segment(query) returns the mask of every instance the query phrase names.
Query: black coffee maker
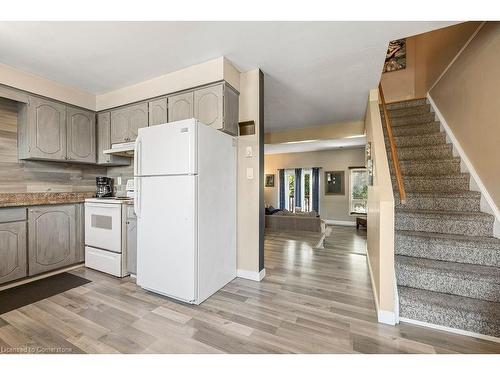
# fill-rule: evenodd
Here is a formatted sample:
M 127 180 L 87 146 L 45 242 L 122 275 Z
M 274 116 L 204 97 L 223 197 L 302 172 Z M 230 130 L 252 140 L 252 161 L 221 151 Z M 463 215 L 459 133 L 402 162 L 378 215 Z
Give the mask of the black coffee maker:
M 108 177 L 96 177 L 96 196 L 99 198 L 109 197 L 113 196 L 113 179 Z

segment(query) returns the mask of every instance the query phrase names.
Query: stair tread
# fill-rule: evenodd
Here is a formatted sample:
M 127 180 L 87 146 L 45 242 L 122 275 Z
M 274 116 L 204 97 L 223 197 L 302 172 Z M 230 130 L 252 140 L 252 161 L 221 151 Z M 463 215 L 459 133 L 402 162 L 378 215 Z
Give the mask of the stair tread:
M 431 107 L 430 104 L 424 103 L 426 104 L 418 104 L 410 107 L 398 108 L 388 109 L 389 112 L 391 116 L 396 115 L 396 117 L 401 117 L 406 116 L 405 111 L 409 110 L 424 111 L 430 112 Z M 419 112 L 422 113 L 426 113 L 424 112 Z
M 396 255 L 395 258 L 396 262 L 400 265 L 414 267 L 440 273 L 438 274 L 469 280 L 479 280 L 489 282 L 489 283 L 500 284 L 500 268 L 496 267 L 480 265 L 437 260 L 401 255 Z
M 439 217 L 450 218 L 456 220 L 492 220 L 494 217 L 490 214 L 478 211 L 473 212 L 461 211 L 434 210 L 422 210 L 412 209 L 396 208 L 396 214 L 417 215 L 415 216 L 432 218 Z
M 482 300 L 461 296 L 408 287 L 399 286 L 398 291 L 400 298 L 400 302 L 411 301 L 415 301 L 426 306 L 432 306 L 434 305 L 449 309 L 455 310 L 461 312 L 469 312 L 476 313 L 484 317 L 488 317 L 488 320 L 497 324 L 500 319 L 500 303 Z
M 453 173 L 455 174 L 451 174 L 435 175 L 437 176 L 431 175 L 405 175 L 404 180 L 417 179 L 430 179 L 434 180 L 439 179 L 456 179 L 469 178 L 469 174 L 467 173 Z M 395 176 L 391 176 L 392 180 L 396 180 Z M 465 190 L 461 190 L 457 189 L 457 191 L 463 191 Z M 419 192 L 416 190 L 414 190 L 414 192 Z
M 407 197 L 431 198 L 479 198 L 481 197 L 481 193 L 476 191 L 466 190 L 456 191 L 451 192 L 443 191 L 424 191 L 420 192 L 416 191 L 412 191 L 406 192 Z M 399 197 L 399 193 L 397 190 L 394 194 L 395 196 Z M 404 209 L 404 204 L 402 206 Z
M 486 247 L 500 251 L 500 239 L 494 237 L 476 236 L 470 236 L 455 234 L 428 232 L 415 231 L 407 230 L 396 230 L 396 235 L 410 236 L 415 237 L 445 241 L 459 244 L 461 247 L 465 244 L 471 244 L 477 247 L 477 246 Z

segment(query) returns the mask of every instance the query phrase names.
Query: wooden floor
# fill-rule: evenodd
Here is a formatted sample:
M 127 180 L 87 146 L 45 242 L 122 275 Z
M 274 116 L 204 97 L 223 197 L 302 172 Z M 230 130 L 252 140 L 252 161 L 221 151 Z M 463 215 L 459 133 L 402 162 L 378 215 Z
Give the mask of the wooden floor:
M 72 272 L 89 279 L 93 282 L 16 310 L 0 315 L 0 352 L 77 353 L 357 353 L 500 353 L 500 344 L 405 324 L 394 326 L 377 324 L 373 298 L 365 255 L 355 253 L 365 240 L 365 236 L 357 233 L 355 229 L 334 227 L 328 248 L 322 249 L 314 248 L 319 239 L 318 235 L 277 233 L 266 235 L 265 250 L 266 277 L 261 283 L 240 279 L 236 279 L 199 306 L 189 306 L 143 291 L 129 278 L 120 280 L 91 270 L 81 269 Z M 349 252 L 348 243 L 357 245 Z M 335 236 L 339 247 L 335 249 Z

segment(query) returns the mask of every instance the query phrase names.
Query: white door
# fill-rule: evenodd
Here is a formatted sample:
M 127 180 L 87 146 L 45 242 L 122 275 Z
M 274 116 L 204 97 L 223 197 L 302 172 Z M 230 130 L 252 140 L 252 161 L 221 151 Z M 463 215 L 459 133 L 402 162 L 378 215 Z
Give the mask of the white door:
M 187 302 L 193 302 L 197 296 L 197 225 L 196 202 L 197 176 L 156 176 L 137 178 L 136 194 L 137 232 L 137 283 L 143 288 Z
M 135 157 L 134 162 L 135 166 L 134 175 L 139 176 L 193 174 L 197 173 L 197 162 L 196 158 L 197 138 L 197 132 L 196 119 L 186 120 L 139 129 L 139 135 L 136 141 L 135 148 Z

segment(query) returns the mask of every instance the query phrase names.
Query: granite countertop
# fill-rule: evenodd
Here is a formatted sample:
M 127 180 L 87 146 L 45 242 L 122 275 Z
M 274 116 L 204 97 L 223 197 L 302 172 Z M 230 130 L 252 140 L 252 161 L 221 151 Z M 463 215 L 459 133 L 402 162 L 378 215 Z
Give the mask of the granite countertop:
M 39 193 L 0 193 L 0 208 L 5 207 L 17 207 L 24 206 L 45 205 L 71 203 L 83 203 L 86 198 L 91 198 L 95 196 L 95 192 L 41 192 Z

